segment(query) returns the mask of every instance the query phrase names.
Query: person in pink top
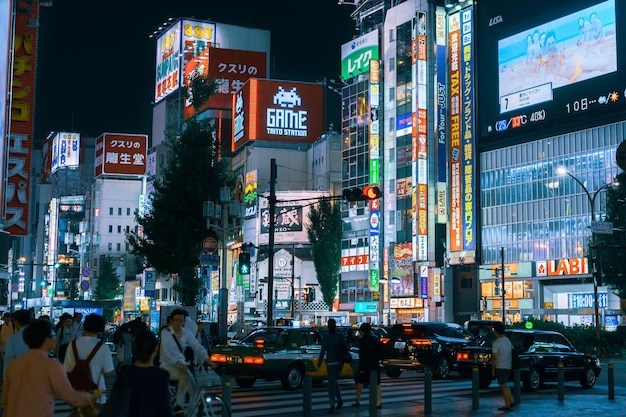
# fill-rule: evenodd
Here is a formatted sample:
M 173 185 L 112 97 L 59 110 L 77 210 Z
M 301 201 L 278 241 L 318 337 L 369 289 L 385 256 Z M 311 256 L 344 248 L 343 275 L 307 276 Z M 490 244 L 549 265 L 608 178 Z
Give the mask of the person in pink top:
M 96 401 L 93 393 L 77 391 L 72 388 L 62 364 L 55 360 L 48 357 L 48 353 L 55 348 L 57 342 L 52 330 L 52 323 L 40 320 L 36 320 L 25 329 L 23 336 L 24 340 L 29 347 L 29 352 L 10 362 L 6 370 L 2 399 L 2 405 L 4 409 L 3 417 L 54 417 L 54 400 L 55 396 L 75 407 L 84 407 Z

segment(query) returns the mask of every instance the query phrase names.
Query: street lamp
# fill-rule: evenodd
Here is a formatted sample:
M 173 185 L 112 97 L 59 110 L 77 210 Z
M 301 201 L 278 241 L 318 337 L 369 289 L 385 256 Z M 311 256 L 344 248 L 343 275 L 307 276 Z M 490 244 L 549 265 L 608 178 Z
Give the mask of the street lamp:
M 591 240 L 592 238 L 591 249 L 592 272 L 593 280 L 594 302 L 595 330 L 596 338 L 600 341 L 600 326 L 599 313 L 598 290 L 598 283 L 596 271 L 597 267 L 595 257 L 593 253 L 596 248 L 596 239 L 594 230 L 592 226 L 591 233 Z M 595 199 L 603 189 L 607 188 L 615 184 L 612 182 L 603 185 L 591 194 L 591 193 L 582 181 L 572 174 L 564 167 L 557 167 L 557 175 L 567 175 L 580 185 L 585 192 L 590 206 L 591 221 L 595 221 Z
M 228 252 L 227 238 L 229 234 L 239 230 L 240 226 L 238 221 L 241 217 L 241 206 L 239 202 L 230 200 L 231 191 L 229 187 L 220 187 L 220 194 L 219 203 L 208 201 L 204 202 L 203 209 L 203 214 L 206 219 L 206 225 L 207 229 L 213 229 L 220 232 L 221 248 L 221 270 L 220 274 L 219 305 L 218 317 L 219 323 L 218 327 L 220 339 L 226 340 L 227 335 L 228 293 L 228 285 L 227 272 L 228 264 L 227 260 Z M 211 219 L 221 223 L 220 225 L 212 223 Z

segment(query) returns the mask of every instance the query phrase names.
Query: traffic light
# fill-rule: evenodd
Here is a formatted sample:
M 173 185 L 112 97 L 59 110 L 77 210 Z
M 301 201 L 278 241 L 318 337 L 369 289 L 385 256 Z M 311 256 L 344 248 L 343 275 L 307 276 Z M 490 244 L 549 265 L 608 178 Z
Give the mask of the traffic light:
M 364 188 L 355 187 L 357 188 L 344 189 L 342 195 L 343 199 L 351 202 L 358 201 L 363 201 L 372 200 L 380 198 L 382 194 L 378 186 L 373 186 L 369 185 Z
M 250 254 L 246 252 L 241 252 L 239 255 L 239 261 L 238 265 L 239 273 L 242 275 L 246 275 L 250 274 Z
M 368 200 L 372 200 L 380 198 L 382 194 L 379 187 L 378 186 L 374 186 L 368 185 L 363 190 L 363 194 L 366 198 Z

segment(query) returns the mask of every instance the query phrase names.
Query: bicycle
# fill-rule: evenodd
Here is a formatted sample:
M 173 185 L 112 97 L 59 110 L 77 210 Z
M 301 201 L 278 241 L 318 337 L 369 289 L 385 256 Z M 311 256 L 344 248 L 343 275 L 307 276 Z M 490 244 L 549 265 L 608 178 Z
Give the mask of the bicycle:
M 193 373 L 195 380 L 196 389 L 191 400 L 186 408 L 185 413 L 185 417 L 215 417 L 219 416 L 226 417 L 231 417 L 231 410 L 221 396 L 222 379 L 218 373 L 206 366 L 202 366 L 195 369 Z

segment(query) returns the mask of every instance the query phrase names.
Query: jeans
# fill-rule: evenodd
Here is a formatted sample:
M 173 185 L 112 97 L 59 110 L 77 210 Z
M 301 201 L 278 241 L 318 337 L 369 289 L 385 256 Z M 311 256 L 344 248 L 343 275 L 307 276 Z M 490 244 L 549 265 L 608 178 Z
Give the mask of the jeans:
M 328 379 L 328 386 L 329 402 L 330 406 L 334 408 L 334 403 L 335 397 L 339 403 L 343 402 L 341 396 L 340 387 L 339 389 L 338 379 L 344 364 L 342 363 L 331 363 L 327 365 Z

